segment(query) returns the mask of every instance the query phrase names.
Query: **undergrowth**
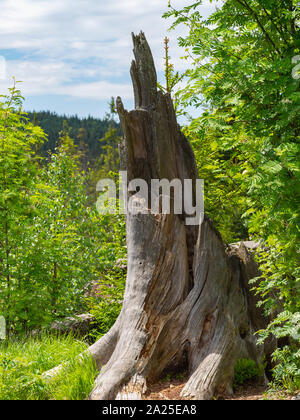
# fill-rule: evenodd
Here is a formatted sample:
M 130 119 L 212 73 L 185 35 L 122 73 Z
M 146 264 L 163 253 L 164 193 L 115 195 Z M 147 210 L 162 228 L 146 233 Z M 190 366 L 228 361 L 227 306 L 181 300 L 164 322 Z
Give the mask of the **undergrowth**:
M 87 349 L 87 345 L 83 342 L 70 335 L 57 336 L 49 335 L 44 335 L 39 338 L 31 338 L 6 341 L 0 343 L 0 400 L 81 400 L 85 398 L 93 388 L 94 381 L 97 371 L 93 361 L 89 355 L 85 355 L 79 359 L 77 356 Z M 54 379 L 50 381 L 44 378 L 42 374 L 62 363 L 65 364 L 62 370 Z

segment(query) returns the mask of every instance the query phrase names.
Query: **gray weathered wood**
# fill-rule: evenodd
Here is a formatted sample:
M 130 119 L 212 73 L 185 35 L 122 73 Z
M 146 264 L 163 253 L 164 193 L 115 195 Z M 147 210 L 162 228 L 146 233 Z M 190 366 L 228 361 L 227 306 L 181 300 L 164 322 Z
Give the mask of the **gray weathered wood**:
M 243 243 L 226 249 L 219 234 L 206 216 L 200 226 L 186 226 L 182 215 L 151 214 L 146 208 L 146 214 L 127 215 L 128 274 L 123 308 L 117 323 L 108 334 L 91 348 L 99 366 L 103 365 L 89 399 L 141 399 L 149 383 L 157 380 L 166 369 L 186 363 L 189 371 L 189 379 L 182 392 L 182 397 L 194 399 L 209 399 L 218 393 L 231 391 L 235 361 L 241 357 L 252 358 L 259 364 L 266 349 L 257 345 L 254 333 L 257 329 L 264 327 L 266 322 L 255 306 L 256 300 L 250 293 L 249 279 L 259 274 L 249 251 Z M 125 110 L 119 97 L 117 103 L 124 139 L 120 147 L 122 168 L 128 170 L 128 181 L 139 177 L 150 183 L 151 179 L 196 179 L 198 175 L 194 155 L 190 145 L 178 126 L 171 97 L 157 90 L 155 69 L 151 52 L 144 35 L 133 36 L 135 61 L 131 65 L 131 73 L 135 96 L 135 109 L 129 112 Z

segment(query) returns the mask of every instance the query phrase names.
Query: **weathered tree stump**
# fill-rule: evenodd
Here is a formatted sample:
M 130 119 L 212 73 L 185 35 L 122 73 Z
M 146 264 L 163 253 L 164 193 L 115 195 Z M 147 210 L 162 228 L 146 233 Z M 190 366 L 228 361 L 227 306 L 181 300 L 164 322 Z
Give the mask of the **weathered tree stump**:
M 153 214 L 146 208 L 146 214 L 127 215 L 128 275 L 123 308 L 116 323 L 106 336 L 92 346 L 90 350 L 101 370 L 89 399 L 139 399 L 145 393 L 148 383 L 158 380 L 164 371 L 170 368 L 185 365 L 189 373 L 189 378 L 182 392 L 182 397 L 194 399 L 210 399 L 216 394 L 231 391 L 235 363 L 238 358 L 252 358 L 259 364 L 266 349 L 257 345 L 253 332 L 265 326 L 265 320 L 256 306 L 256 300 L 250 291 L 249 280 L 258 274 L 257 267 L 245 245 L 225 249 L 221 236 L 206 216 L 199 226 L 185 226 L 184 215 L 168 214 Z M 193 151 L 177 123 L 172 101 L 169 95 L 157 90 L 157 77 L 151 52 L 144 35 L 133 36 L 135 60 L 132 64 L 131 71 L 135 97 L 135 110 L 126 112 L 119 97 L 117 103 L 124 139 L 120 148 L 123 169 L 128 171 L 128 182 L 135 178 L 142 178 L 150 185 L 150 179 L 197 179 L 198 175 Z

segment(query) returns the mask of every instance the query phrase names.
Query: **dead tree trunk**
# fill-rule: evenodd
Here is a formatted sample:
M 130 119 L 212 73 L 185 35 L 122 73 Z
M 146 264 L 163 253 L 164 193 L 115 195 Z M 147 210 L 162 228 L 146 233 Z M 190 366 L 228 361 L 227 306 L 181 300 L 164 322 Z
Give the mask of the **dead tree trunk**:
M 155 381 L 169 368 L 186 364 L 189 374 L 189 379 L 182 392 L 182 397 L 197 399 L 209 399 L 218 393 L 231 390 L 235 362 L 239 357 L 251 358 L 260 362 L 264 352 L 263 348 L 257 346 L 253 333 L 265 325 L 265 321 L 255 305 L 255 299 L 250 293 L 248 280 L 258 274 L 257 268 L 245 246 L 225 250 L 221 236 L 206 216 L 199 226 L 185 226 L 183 215 L 169 214 L 152 214 L 149 209 L 146 214 L 127 215 L 128 272 L 123 310 L 112 330 L 90 349 L 101 370 L 89 399 L 136 399 L 141 398 L 149 383 Z M 190 145 L 177 124 L 172 101 L 169 95 L 158 91 L 156 73 L 151 52 L 143 33 L 133 37 L 135 60 L 132 64 L 131 71 L 135 97 L 135 110 L 126 112 L 119 97 L 117 105 L 125 142 L 120 147 L 123 169 L 128 170 L 128 181 L 141 177 L 150 185 L 150 179 L 196 179 L 198 175 L 194 155 Z

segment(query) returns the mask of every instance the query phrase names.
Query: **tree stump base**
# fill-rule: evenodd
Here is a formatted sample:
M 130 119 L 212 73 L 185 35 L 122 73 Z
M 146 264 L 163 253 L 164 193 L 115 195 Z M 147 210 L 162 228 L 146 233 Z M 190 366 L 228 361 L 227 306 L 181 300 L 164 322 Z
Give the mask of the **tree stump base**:
M 124 304 L 118 320 L 109 333 L 90 349 L 101 370 L 94 389 L 90 395 L 92 400 L 123 399 L 141 399 L 147 388 L 147 383 L 156 382 L 167 369 L 186 366 L 189 373 L 189 378 L 182 392 L 182 397 L 190 399 L 210 399 L 218 393 L 231 393 L 235 364 L 238 358 L 250 358 L 260 363 L 268 348 L 257 345 L 254 332 L 266 326 L 266 320 L 256 306 L 256 300 L 250 290 L 249 280 L 260 274 L 251 255 L 244 244 L 226 249 L 219 234 L 208 217 L 204 217 L 199 226 L 186 226 L 184 215 L 153 213 L 144 207 L 144 214 L 127 214 L 128 270 Z M 124 139 L 120 147 L 122 167 L 128 174 L 128 182 L 140 177 L 150 185 L 151 179 L 198 179 L 194 155 L 190 145 L 177 124 L 173 104 L 170 96 L 157 90 L 156 73 L 151 52 L 144 35 L 133 36 L 135 60 L 132 64 L 131 71 L 135 96 L 135 110 L 126 112 L 119 97 L 117 103 Z

